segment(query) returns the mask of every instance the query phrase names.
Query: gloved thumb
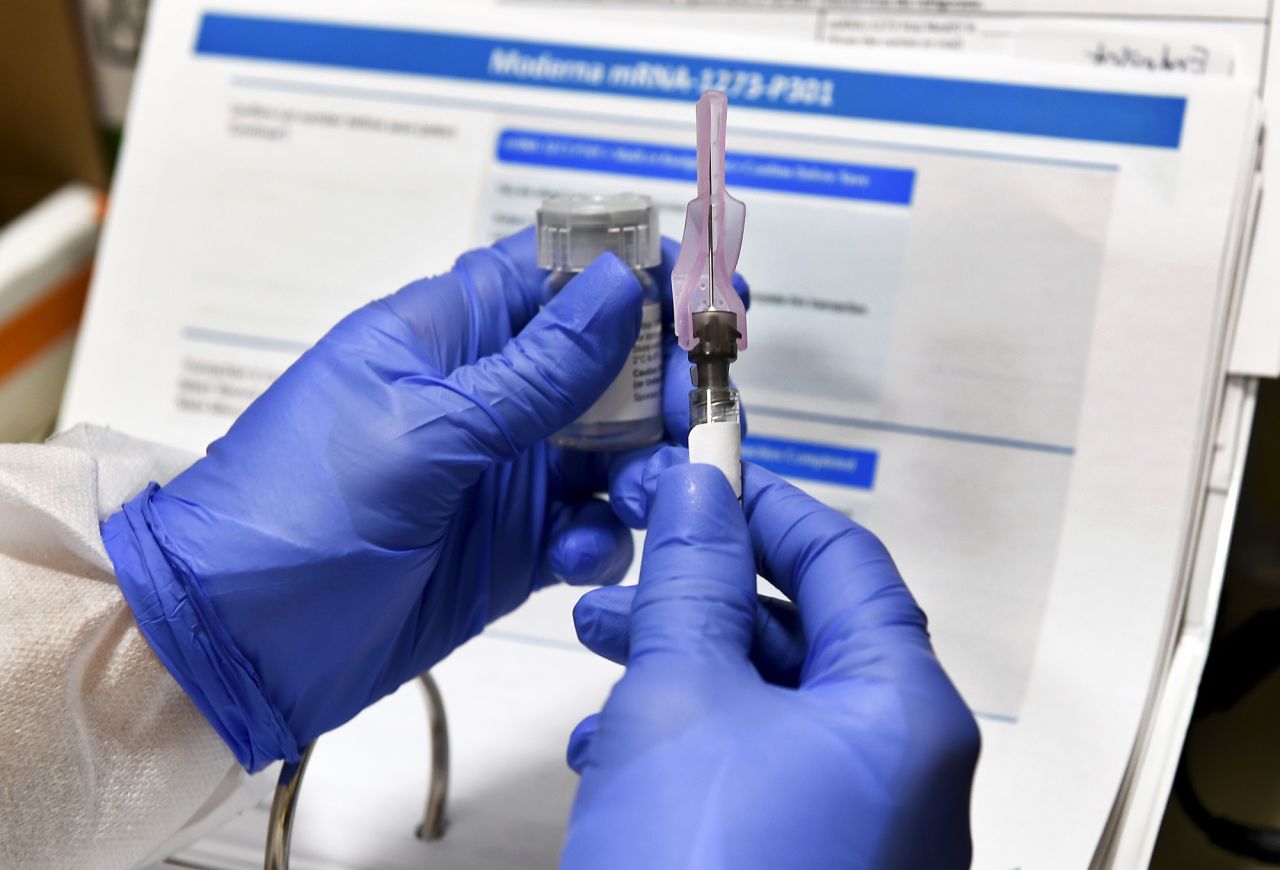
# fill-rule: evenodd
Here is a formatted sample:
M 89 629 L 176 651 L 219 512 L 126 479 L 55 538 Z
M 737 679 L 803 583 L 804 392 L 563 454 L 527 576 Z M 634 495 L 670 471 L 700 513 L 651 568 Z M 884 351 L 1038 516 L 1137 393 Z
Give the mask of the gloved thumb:
M 582 774 L 589 761 L 592 742 L 599 725 L 600 713 L 590 715 L 581 721 L 571 734 L 566 753 L 566 759 L 569 767 L 577 774 Z
M 756 601 L 755 566 L 748 529 L 741 507 L 723 474 L 711 465 L 695 464 L 670 467 L 659 476 L 648 512 L 650 522 L 631 620 L 629 666 L 648 658 L 672 662 L 682 670 L 697 660 L 735 661 L 746 665 L 755 627 Z
M 565 285 L 503 350 L 456 370 L 448 378 L 448 388 L 469 398 L 483 409 L 488 422 L 476 435 L 482 449 L 495 459 L 508 459 L 567 425 L 589 408 L 602 394 L 620 372 L 639 333 L 642 314 L 642 290 L 633 273 L 612 254 L 605 254 Z

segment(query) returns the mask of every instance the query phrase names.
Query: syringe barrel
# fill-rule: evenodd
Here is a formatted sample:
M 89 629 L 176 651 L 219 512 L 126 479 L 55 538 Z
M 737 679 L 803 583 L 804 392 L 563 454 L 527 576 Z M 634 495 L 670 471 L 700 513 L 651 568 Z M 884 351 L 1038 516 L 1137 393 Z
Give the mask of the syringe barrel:
M 691 390 L 689 395 L 690 409 L 690 428 L 706 423 L 730 422 L 740 425 L 740 408 L 738 391 L 730 386 L 723 388 L 699 389 Z

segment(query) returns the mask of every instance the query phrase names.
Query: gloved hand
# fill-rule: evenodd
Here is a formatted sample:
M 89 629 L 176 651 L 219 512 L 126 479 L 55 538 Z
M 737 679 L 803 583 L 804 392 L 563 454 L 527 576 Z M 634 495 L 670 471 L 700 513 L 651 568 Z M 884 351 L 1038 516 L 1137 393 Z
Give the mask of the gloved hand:
M 933 654 L 922 615 L 881 543 L 872 534 L 761 468 L 745 464 L 743 510 L 721 474 L 709 465 L 688 465 L 669 447 L 632 478 L 633 504 L 646 503 L 649 526 L 638 587 L 588 592 L 574 613 L 581 639 L 591 648 L 628 666 L 600 714 L 587 718 L 570 737 L 569 761 L 582 775 L 563 856 L 563 867 L 710 868 L 963 867 L 970 861 L 969 794 L 979 748 L 977 725 Z M 799 607 L 756 600 L 757 568 Z
M 417 282 L 346 317 L 280 377 L 191 468 L 163 487 L 151 486 L 103 524 L 104 540 L 122 589 L 149 643 L 246 767 L 253 771 L 276 759 L 297 759 L 300 747 L 418 674 L 548 582 L 611 583 L 621 579 L 632 558 L 631 534 L 592 493 L 607 489 L 611 469 L 643 461 L 654 448 L 615 456 L 562 451 L 543 440 L 588 409 L 620 370 L 640 328 L 642 295 L 634 275 L 610 254 L 601 258 L 545 304 L 532 230 L 465 255 L 447 275 Z M 687 385 L 667 389 L 664 407 L 676 437 L 687 428 Z M 687 381 L 679 350 L 670 340 L 667 370 Z M 660 277 L 668 277 L 674 249 L 668 244 Z

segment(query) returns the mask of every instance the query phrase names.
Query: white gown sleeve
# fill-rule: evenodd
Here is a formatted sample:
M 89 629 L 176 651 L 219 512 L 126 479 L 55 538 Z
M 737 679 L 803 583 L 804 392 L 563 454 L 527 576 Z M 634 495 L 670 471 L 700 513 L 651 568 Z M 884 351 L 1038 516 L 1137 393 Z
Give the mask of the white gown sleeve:
M 133 867 L 152 861 L 204 830 L 232 804 L 243 802 L 247 777 L 231 753 L 149 648 L 119 590 L 99 533 L 99 523 L 152 480 L 163 482 L 191 462 L 191 457 L 102 429 L 81 426 L 45 445 L 0 445 L 0 867 Z

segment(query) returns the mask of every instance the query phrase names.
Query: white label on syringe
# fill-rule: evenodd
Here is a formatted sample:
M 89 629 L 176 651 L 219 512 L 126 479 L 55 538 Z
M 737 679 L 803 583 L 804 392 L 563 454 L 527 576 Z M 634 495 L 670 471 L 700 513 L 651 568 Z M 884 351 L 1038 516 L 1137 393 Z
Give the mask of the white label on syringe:
M 577 420 L 581 423 L 623 422 L 650 419 L 661 414 L 662 354 L 661 304 L 654 302 L 643 305 L 642 322 L 639 336 L 622 370 L 600 399 Z
M 736 496 L 741 499 L 741 431 L 738 421 L 704 423 L 693 427 L 689 433 L 689 462 L 709 464 L 719 468 L 728 480 Z

